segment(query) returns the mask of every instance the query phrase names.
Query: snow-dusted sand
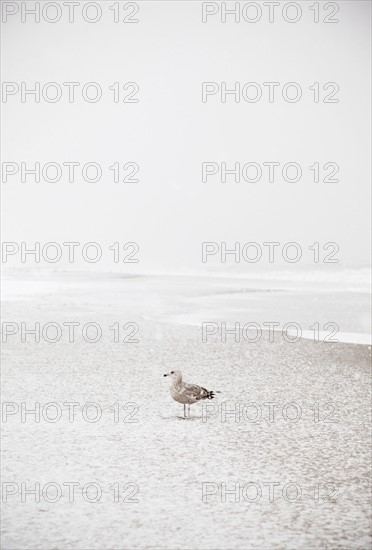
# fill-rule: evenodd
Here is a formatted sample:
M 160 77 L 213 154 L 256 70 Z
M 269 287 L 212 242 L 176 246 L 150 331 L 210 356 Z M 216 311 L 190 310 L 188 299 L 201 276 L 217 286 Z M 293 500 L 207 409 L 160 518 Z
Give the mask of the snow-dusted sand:
M 47 287 L 46 293 L 30 291 L 20 300 L 5 301 L 2 321 L 35 323 L 98 322 L 104 333 L 98 343 L 86 343 L 78 330 L 75 343 L 69 343 L 65 331 L 59 343 L 23 343 L 16 335 L 3 345 L 3 401 L 27 405 L 59 403 L 63 410 L 62 418 L 56 423 L 28 418 L 23 424 L 19 412 L 3 422 L 3 482 L 26 483 L 28 490 L 36 484 L 58 483 L 63 490 L 59 502 L 48 502 L 42 494 L 38 503 L 31 494 L 22 503 L 20 491 L 3 503 L 2 540 L 4 549 L 254 549 L 366 549 L 369 544 L 369 448 L 370 346 L 316 343 L 305 339 L 291 345 L 280 338 L 271 344 L 265 332 L 257 344 L 211 341 L 202 344 L 200 328 L 156 320 L 161 310 L 165 317 L 174 310 L 173 300 L 180 294 L 177 282 L 156 280 L 91 277 L 89 282 L 67 277 L 62 287 Z M 178 419 L 183 407 L 170 398 L 167 379 L 162 376 L 173 367 L 182 369 L 185 380 L 222 392 L 213 403 L 217 406 L 202 417 L 202 405 L 191 406 L 191 420 Z M 139 324 L 138 343 L 114 343 L 110 325 L 132 321 Z M 222 502 L 221 484 L 242 489 L 251 481 L 263 491 L 256 503 L 228 494 Z M 255 423 L 253 410 L 246 417 L 221 416 L 221 408 L 255 402 L 263 417 Z M 103 493 L 98 503 L 85 502 L 80 488 L 91 481 L 99 484 Z M 94 424 L 82 419 L 82 407 L 88 402 L 98 403 L 102 409 L 102 418 Z M 297 483 L 303 495 L 293 503 L 293 492 L 282 493 L 286 483 Z M 302 415 L 296 423 L 288 420 L 295 410 L 282 408 L 294 401 Z M 122 405 L 129 402 L 136 404 L 120 411 L 120 422 L 114 422 L 115 403 Z M 121 484 L 120 498 L 139 502 L 114 502 L 114 483 Z M 73 503 L 69 501 L 67 482 L 78 482 Z M 67 402 L 77 402 L 74 421 L 69 423 Z M 206 483 L 217 492 L 202 500 L 202 486 Z M 268 403 L 276 404 L 274 418 L 270 418 Z M 275 482 L 274 497 L 269 499 L 269 484 Z M 328 404 L 338 404 L 334 413 Z M 316 483 L 321 491 L 316 499 Z M 246 494 L 253 499 L 253 488 Z

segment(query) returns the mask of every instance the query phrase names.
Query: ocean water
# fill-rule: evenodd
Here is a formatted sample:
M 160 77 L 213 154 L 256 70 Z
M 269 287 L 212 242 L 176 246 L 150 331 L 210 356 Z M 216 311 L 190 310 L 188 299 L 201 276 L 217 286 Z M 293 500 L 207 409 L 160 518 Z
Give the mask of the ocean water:
M 304 271 L 300 272 L 278 271 L 254 274 L 250 276 L 242 274 L 232 276 L 228 273 L 195 278 L 188 284 L 195 290 L 191 296 L 186 290 L 179 303 L 174 303 L 173 311 L 167 317 L 167 321 L 197 326 L 207 322 L 222 324 L 224 321 L 230 329 L 237 322 L 241 327 L 249 323 L 256 323 L 264 330 L 269 323 L 279 323 L 275 330 L 281 331 L 286 324 L 293 323 L 301 327 L 301 336 L 305 338 L 324 340 L 346 342 L 358 344 L 371 344 L 371 272 L 369 268 L 341 270 L 333 274 L 319 271 Z M 288 329 L 288 335 L 295 335 L 298 331 Z
M 269 329 L 269 323 L 278 323 L 274 329 L 280 331 L 290 322 L 295 326 L 288 329 L 288 334 L 299 334 L 296 326 L 300 327 L 302 337 L 306 338 L 365 344 L 371 344 L 371 319 L 370 315 L 371 301 L 371 269 L 357 269 L 339 270 L 333 273 L 318 271 L 276 271 L 248 274 L 215 273 L 211 274 L 153 274 L 128 275 L 116 273 L 96 273 L 20 270 L 11 270 L 3 273 L 2 296 L 3 302 L 35 300 L 42 300 L 43 296 L 53 296 L 57 301 L 73 294 L 75 300 L 85 303 L 104 302 L 109 306 L 120 301 L 135 308 L 144 319 L 164 323 L 201 326 L 205 323 L 225 323 L 229 329 L 237 322 L 242 328 L 247 324 L 257 324 L 263 330 Z

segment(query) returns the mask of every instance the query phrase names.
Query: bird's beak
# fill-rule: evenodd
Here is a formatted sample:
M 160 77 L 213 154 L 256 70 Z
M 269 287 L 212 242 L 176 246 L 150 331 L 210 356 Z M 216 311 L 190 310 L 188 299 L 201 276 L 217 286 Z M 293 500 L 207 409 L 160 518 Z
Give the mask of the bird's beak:
M 170 376 L 167 374 L 162 375 L 165 377 Z

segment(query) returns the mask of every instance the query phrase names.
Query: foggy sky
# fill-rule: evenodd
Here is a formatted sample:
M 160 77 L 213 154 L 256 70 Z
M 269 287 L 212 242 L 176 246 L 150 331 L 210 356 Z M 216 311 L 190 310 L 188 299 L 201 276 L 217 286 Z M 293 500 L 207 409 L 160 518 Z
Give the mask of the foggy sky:
M 101 182 L 67 181 L 66 176 L 58 183 L 20 181 L 19 175 L 3 183 L 3 241 L 69 241 L 109 243 L 135 241 L 141 246 L 140 263 L 134 271 L 201 269 L 201 241 L 233 242 L 295 241 L 305 246 L 332 241 L 339 243 L 341 265 L 365 265 L 369 260 L 370 150 L 370 49 L 369 44 L 370 2 L 340 2 L 339 24 L 314 23 L 308 7 L 314 2 L 301 2 L 305 14 L 299 23 L 288 24 L 279 17 L 271 25 L 265 17 L 256 24 L 232 21 L 222 24 L 219 16 L 211 17 L 206 25 L 201 22 L 201 2 L 140 2 L 139 24 L 113 24 L 113 14 L 104 6 L 104 18 L 94 25 L 79 18 L 71 25 L 64 16 L 57 24 L 21 22 L 18 14 L 3 25 L 2 81 L 36 83 L 76 81 L 84 84 L 91 81 L 100 83 L 105 93 L 98 103 L 85 103 L 77 92 L 77 102 L 70 104 L 64 95 L 59 103 L 20 101 L 19 93 L 2 104 L 3 122 L 2 162 L 30 163 L 97 162 L 104 168 Z M 271 184 L 265 176 L 257 183 L 211 180 L 202 183 L 201 162 L 261 163 L 270 161 L 296 162 L 306 169 L 315 162 L 340 164 L 339 183 L 313 183 L 309 169 L 298 183 L 283 182 L 281 177 Z M 204 81 L 231 84 L 238 82 L 299 82 L 305 94 L 298 103 L 287 103 L 280 96 L 271 105 L 265 98 L 257 103 L 220 101 L 217 94 L 202 104 L 202 85 Z M 339 104 L 314 103 L 309 88 L 314 82 L 336 82 L 340 85 Z M 139 83 L 139 104 L 114 103 L 110 85 L 132 81 Z M 117 162 L 124 164 L 131 161 L 140 165 L 139 183 L 113 183 L 113 172 L 107 168 Z

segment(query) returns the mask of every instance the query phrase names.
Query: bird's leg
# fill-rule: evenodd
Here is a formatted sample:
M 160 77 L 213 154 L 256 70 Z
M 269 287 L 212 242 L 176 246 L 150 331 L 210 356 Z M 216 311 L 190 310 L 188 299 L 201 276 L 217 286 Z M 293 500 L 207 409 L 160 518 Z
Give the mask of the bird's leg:
M 188 415 L 190 418 L 190 404 L 188 404 Z
M 184 419 L 186 419 L 186 404 L 183 405 L 184 409 Z

